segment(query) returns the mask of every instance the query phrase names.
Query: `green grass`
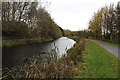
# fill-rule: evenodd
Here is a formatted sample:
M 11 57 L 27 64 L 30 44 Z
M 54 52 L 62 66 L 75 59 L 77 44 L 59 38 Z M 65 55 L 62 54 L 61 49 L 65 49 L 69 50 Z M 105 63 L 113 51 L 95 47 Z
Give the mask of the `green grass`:
M 103 40 L 103 42 L 108 44 L 112 46 L 119 47 L 120 48 L 119 44 L 115 43 L 105 42 Z
M 43 38 L 39 40 L 34 40 L 34 42 L 42 43 L 43 42 L 48 42 L 54 40 L 53 38 L 49 37 L 47 38 Z
M 4 47 L 5 46 L 10 47 L 10 46 L 23 45 L 24 45 L 29 43 L 25 40 L 22 41 L 18 40 L 6 40 L 8 41 L 4 41 L 1 43 L 0 44 L 1 45 Z M 54 39 L 50 37 L 47 38 L 45 38 L 38 40 L 32 40 L 28 42 L 30 43 L 39 43 L 51 41 Z
M 103 42 L 112 46 L 119 47 L 120 49 L 120 45 L 118 41 L 119 40 L 106 40 L 102 39 L 104 40 L 98 40 L 102 42 Z
M 82 67 L 80 67 L 76 77 L 79 78 L 118 78 L 118 59 L 115 57 L 110 53 L 103 48 L 97 44 L 93 42 L 86 40 L 86 44 L 85 53 L 83 56 L 83 60 L 82 64 L 78 65 Z
M 10 40 L 8 41 L 2 42 L 2 46 L 10 46 L 8 47 L 13 46 L 26 44 L 28 43 L 25 41 L 18 41 L 14 40 Z

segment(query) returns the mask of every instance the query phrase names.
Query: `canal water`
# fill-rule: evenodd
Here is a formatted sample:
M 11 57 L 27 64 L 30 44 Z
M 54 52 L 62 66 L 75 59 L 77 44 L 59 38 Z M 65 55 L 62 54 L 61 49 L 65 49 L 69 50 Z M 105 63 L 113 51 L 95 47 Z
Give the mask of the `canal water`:
M 60 58 L 63 54 L 66 54 L 66 51 L 71 48 L 72 48 L 75 43 L 75 41 L 66 37 L 63 37 L 59 38 L 51 42 L 41 43 L 36 43 L 24 45 L 17 46 L 11 47 L 6 47 L 2 49 L 2 62 L 3 60 L 2 64 L 3 68 L 6 67 L 10 68 L 11 67 L 17 66 L 21 66 L 23 63 L 22 59 L 25 57 L 32 57 L 33 55 L 40 54 L 43 52 L 47 52 L 51 50 L 56 48 L 57 50 L 57 54 Z

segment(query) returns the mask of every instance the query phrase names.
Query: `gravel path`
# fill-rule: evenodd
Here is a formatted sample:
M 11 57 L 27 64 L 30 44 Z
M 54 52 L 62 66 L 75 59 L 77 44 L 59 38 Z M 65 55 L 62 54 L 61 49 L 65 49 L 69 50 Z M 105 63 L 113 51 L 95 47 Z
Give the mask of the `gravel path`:
M 98 44 L 104 48 L 112 54 L 118 58 L 120 58 L 120 54 L 119 51 L 120 53 L 120 48 L 113 46 L 110 45 L 101 41 L 95 40 L 90 40 Z

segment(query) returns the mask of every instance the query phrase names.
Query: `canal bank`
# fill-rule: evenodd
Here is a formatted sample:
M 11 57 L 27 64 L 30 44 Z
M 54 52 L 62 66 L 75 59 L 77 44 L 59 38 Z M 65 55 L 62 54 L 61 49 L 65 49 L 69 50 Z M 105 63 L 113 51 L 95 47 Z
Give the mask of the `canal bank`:
M 77 66 L 79 62 L 80 62 L 82 58 L 82 54 L 84 53 L 84 41 L 82 40 L 78 40 L 80 41 L 76 41 L 76 43 L 71 46 L 75 45 L 73 46 L 75 47 L 68 48 L 64 47 L 64 50 L 68 51 L 67 52 L 65 55 L 64 53 L 62 57 L 58 59 L 57 57 L 58 53 L 55 49 L 51 51 L 47 52 L 45 52 L 46 54 L 33 55 L 32 57 L 27 58 L 26 57 L 24 62 L 27 63 L 21 67 L 13 68 L 9 70 L 12 71 L 11 74 L 7 75 L 5 75 L 5 78 L 10 78 L 10 75 L 12 75 L 11 78 L 13 78 L 13 76 L 18 78 L 30 78 L 28 77 L 35 78 L 57 78 L 55 79 L 60 78 L 60 79 L 63 78 L 74 78 L 76 74 L 77 70 L 78 72 L 78 68 Z M 70 39 L 69 39 L 65 37 L 64 37 L 62 38 L 61 38 L 55 41 L 56 43 L 53 43 L 54 48 L 55 46 L 60 47 L 57 45 L 62 43 L 60 42 L 61 40 L 63 45 L 67 45 L 71 43 L 68 43 L 74 40 Z M 3 72 L 5 73 L 9 71 L 5 69 Z M 21 72 L 21 71 L 23 71 L 22 75 Z M 13 73 L 17 73 L 17 75 L 15 74 Z M 60 43 L 57 43 L 58 41 Z M 68 41 L 69 40 L 71 41 Z M 3 76 L 4 78 L 4 75 Z M 35 76 L 36 75 L 38 76 Z
M 56 40 L 50 37 L 49 38 L 35 39 L 26 40 L 28 39 L 23 39 L 9 40 L 3 40 L 1 44 L 3 48 L 4 47 L 9 47 L 16 46 L 29 44 L 34 43 L 38 43 L 49 42 L 54 40 Z
M 8 67 L 21 66 L 19 65 L 23 64 L 23 58 L 26 57 L 30 57 L 34 55 L 40 54 L 44 52 L 49 52 L 51 50 L 56 48 L 58 54 L 57 55 L 61 56 L 65 54 L 67 50 L 71 48 L 75 43 L 75 41 L 66 37 L 62 37 L 53 41 L 41 43 L 35 43 L 23 45 L 8 47 L 3 47 L 2 52 L 3 50 L 3 56 L 2 54 L 3 62 L 3 67 Z

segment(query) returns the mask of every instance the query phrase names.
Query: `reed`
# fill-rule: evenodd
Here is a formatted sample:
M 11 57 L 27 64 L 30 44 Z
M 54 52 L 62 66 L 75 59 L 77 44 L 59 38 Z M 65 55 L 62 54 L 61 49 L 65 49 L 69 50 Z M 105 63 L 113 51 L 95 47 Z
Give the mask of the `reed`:
M 3 69 L 3 79 L 7 79 L 11 78 L 15 80 L 19 78 L 26 78 L 28 79 L 33 78 L 46 79 L 50 78 L 49 79 L 53 78 L 55 79 L 70 78 L 74 78 L 75 74 L 76 76 L 77 69 L 76 65 L 79 60 L 80 62 L 84 49 L 84 42 L 85 41 L 82 40 L 78 41 L 78 43 L 76 43 L 72 49 L 68 50 L 66 54 L 68 55 L 64 55 L 60 58 L 58 58 L 57 54 L 56 49 L 54 49 L 48 52 L 42 54 L 42 53 L 38 55 L 35 55 L 31 57 L 27 57 L 23 59 L 23 60 L 25 64 L 24 66 L 20 67 L 15 67 L 11 69 L 5 68 L 7 69 Z M 58 48 L 57 50 L 59 50 Z

